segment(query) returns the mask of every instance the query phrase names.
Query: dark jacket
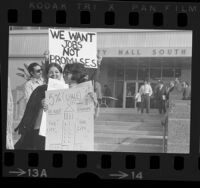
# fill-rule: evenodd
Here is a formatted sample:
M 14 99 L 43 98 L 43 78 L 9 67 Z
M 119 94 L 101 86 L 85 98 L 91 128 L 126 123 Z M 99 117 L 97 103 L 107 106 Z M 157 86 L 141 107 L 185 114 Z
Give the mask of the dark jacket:
M 153 91 L 154 95 L 154 99 L 155 97 L 157 100 L 158 96 L 159 84 L 157 84 L 154 89 L 154 93 Z
M 163 94 L 166 98 L 167 92 L 167 90 L 165 86 L 163 86 L 160 90 L 160 86 L 157 90 L 157 99 L 159 100 L 163 100 Z
M 169 100 L 169 96 L 172 91 L 174 90 L 175 86 L 168 88 L 167 91 L 167 95 L 166 96 L 167 100 Z
M 111 90 L 107 87 L 106 89 L 105 87 L 104 96 L 113 96 L 111 94 Z
M 41 101 L 45 98 L 45 92 L 47 89 L 47 85 L 41 85 L 36 88 L 31 95 L 28 102 L 23 116 L 18 126 L 15 130 L 16 132 L 17 130 L 20 135 L 21 133 L 21 137 L 15 145 L 15 149 L 24 149 L 31 148 L 32 136 L 33 136 L 34 128 L 39 112 L 42 107 Z

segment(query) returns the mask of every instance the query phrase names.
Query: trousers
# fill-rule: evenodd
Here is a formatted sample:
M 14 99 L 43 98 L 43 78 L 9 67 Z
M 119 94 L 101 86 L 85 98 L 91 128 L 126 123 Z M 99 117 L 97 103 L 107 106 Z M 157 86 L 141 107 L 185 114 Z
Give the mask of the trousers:
M 143 94 L 142 96 L 142 100 L 141 113 L 143 113 L 144 109 L 146 109 L 146 113 L 149 113 L 150 105 L 150 98 L 149 94 Z

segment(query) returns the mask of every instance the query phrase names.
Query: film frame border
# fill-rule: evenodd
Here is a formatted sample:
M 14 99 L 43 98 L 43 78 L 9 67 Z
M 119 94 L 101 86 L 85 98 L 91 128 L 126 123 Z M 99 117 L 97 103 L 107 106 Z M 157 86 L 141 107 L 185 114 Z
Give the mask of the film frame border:
M 98 28 L 113 28 L 136 29 L 164 29 L 187 30 L 193 30 L 192 67 L 192 85 L 199 84 L 195 78 L 198 74 L 198 63 L 199 54 L 198 49 L 200 42 L 200 31 L 198 23 L 200 4 L 196 3 L 164 2 L 124 2 L 120 1 L 116 2 L 100 1 L 95 2 L 91 1 L 61 1 L 66 7 L 66 22 L 56 23 L 56 9 L 53 9 L 53 5 L 62 6 L 61 4 L 52 0 L 47 1 L 51 4 L 51 8 L 45 10 L 45 1 L 37 1 L 41 4 L 30 4 L 31 1 L 22 0 L 20 4 L 15 1 L 8 0 L 0 9 L 0 21 L 2 26 L 1 33 L 1 40 L 4 47 L 0 57 L 2 62 L 8 61 L 8 38 L 9 26 L 44 26 L 69 27 Z M 76 178 L 80 173 L 89 172 L 96 174 L 103 179 L 117 179 L 108 175 L 121 171 L 129 174 L 128 179 L 133 179 L 130 174 L 143 172 L 144 175 L 143 180 L 186 180 L 198 181 L 200 173 L 199 138 L 200 127 L 194 125 L 200 124 L 198 117 L 198 112 L 194 109 L 198 109 L 199 102 L 193 100 L 198 99 L 198 89 L 192 86 L 191 118 L 190 147 L 190 154 L 173 154 L 151 153 L 135 153 L 101 152 L 74 152 L 30 151 L 11 151 L 5 150 L 5 135 L 3 135 L 3 162 L 4 160 L 3 176 L 8 177 L 8 171 L 13 170 L 13 166 L 6 162 L 7 158 L 14 156 L 14 167 L 20 167 L 20 169 L 29 169 L 30 177 L 34 177 L 35 173 L 34 169 L 39 169 L 40 174 L 42 169 L 48 169 L 48 178 Z M 162 24 L 154 25 L 153 14 L 150 9 L 146 11 L 142 10 L 133 11 L 133 4 L 146 7 L 155 6 L 161 11 L 155 13 L 162 14 L 164 19 Z M 7 87 L 7 63 L 2 63 L 1 68 L 2 70 L 2 99 L 7 99 L 7 91 L 3 89 Z M 137 24 L 130 25 L 128 17 L 129 12 L 134 12 L 138 13 L 139 20 Z M 55 154 L 59 157 L 63 159 L 63 166 L 59 165 L 55 168 L 48 165 L 52 164 L 52 159 Z M 3 114 L 1 123 L 6 124 L 6 119 L 7 105 L 6 100 L 2 100 L 2 107 Z M 88 16 L 88 12 L 90 13 L 91 24 L 86 23 L 81 24 L 81 17 L 76 15 L 84 14 Z M 114 15 L 114 25 L 111 18 L 111 23 L 105 24 L 105 11 Z M 125 162 L 128 155 L 133 160 L 135 164 L 128 170 Z M 82 163 L 80 163 L 80 168 L 76 169 L 77 159 L 86 161 L 86 164 L 81 167 Z M 103 163 L 103 169 L 101 160 L 102 154 L 108 161 L 109 157 L 111 164 Z M 181 22 L 177 27 L 178 16 L 187 20 L 187 24 Z M 151 161 L 157 161 L 156 169 L 149 169 Z M 66 174 L 66 165 L 71 170 Z M 12 18 L 13 12 L 19 18 Z M 34 164 L 37 157 L 38 159 L 38 165 Z M 3 127 L 3 133 L 6 133 L 6 127 Z M 160 175 L 163 168 L 165 170 L 164 174 Z M 66 161 L 70 161 L 74 163 L 66 164 Z M 33 162 L 28 162 L 28 158 L 32 159 Z M 89 5 L 92 7 L 89 11 L 87 10 Z M 170 7 L 166 12 L 166 6 Z M 14 20 L 8 23 L 8 19 Z M 57 169 L 57 173 L 51 173 Z M 57 14 L 64 14 L 63 11 Z M 123 160 L 122 164 L 118 163 Z M 11 12 L 9 17 L 9 10 Z

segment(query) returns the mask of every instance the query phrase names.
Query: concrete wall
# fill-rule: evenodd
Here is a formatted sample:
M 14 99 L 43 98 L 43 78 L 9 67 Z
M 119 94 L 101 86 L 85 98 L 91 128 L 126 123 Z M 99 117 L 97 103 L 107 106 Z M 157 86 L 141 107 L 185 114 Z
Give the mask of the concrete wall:
M 191 70 L 186 69 L 182 69 L 181 74 L 181 79 L 182 81 L 186 81 L 190 83 L 191 83 Z

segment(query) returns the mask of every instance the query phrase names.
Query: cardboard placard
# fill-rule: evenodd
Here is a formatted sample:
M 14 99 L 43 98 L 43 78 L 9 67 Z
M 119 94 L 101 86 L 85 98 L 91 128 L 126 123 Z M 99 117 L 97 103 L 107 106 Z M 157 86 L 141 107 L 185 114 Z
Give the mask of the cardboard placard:
M 46 92 L 46 99 L 48 104 L 47 119 L 46 139 L 45 150 L 73 150 L 94 151 L 94 104 L 92 100 L 88 97 L 88 93 L 93 91 L 93 87 L 91 81 L 78 84 L 78 86 L 70 89 L 60 90 L 54 90 Z
M 50 63 L 59 63 L 63 68 L 65 64 L 82 63 L 87 68 L 97 68 L 97 34 L 93 32 L 86 32 L 74 31 L 62 29 L 51 29 L 50 27 L 49 32 L 49 59 Z
M 64 84 L 66 83 L 62 80 L 53 79 L 49 78 L 48 83 L 47 91 L 53 90 L 64 89 L 68 89 L 69 87 L 69 85 L 68 84 Z M 41 123 L 40 128 L 39 135 L 44 136 L 46 136 L 46 112 L 43 111 Z

